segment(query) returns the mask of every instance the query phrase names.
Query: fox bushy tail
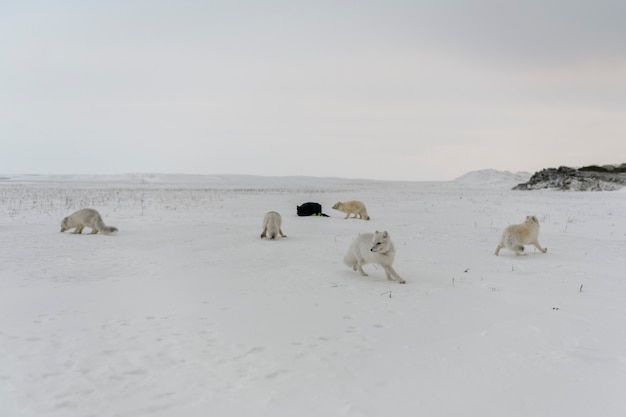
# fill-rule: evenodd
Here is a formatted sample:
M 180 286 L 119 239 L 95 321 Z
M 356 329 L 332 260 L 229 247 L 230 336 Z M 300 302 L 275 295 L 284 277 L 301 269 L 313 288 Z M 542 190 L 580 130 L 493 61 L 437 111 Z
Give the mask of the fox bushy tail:
M 103 219 L 98 219 L 97 222 L 97 226 L 98 230 L 105 234 L 110 234 L 118 231 L 119 230 L 115 227 L 111 226 L 107 226 L 102 220 Z

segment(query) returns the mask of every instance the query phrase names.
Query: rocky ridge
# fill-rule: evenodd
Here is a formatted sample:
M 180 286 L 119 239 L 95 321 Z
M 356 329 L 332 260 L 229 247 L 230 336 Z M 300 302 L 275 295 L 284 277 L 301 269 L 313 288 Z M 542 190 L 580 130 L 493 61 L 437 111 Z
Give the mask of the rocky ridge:
M 574 168 L 562 166 L 558 168 L 548 168 L 537 172 L 531 176 L 528 182 L 519 184 L 512 189 L 515 190 L 523 190 L 554 189 L 568 191 L 611 191 L 619 189 L 626 185 L 626 162 L 619 165 L 605 165 L 599 166 L 595 165 L 578 168 Z

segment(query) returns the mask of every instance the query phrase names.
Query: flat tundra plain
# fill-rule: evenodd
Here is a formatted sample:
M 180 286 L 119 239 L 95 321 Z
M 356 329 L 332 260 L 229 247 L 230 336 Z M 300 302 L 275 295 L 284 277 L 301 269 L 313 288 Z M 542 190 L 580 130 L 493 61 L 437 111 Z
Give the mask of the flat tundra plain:
M 16 417 L 45 416 L 384 416 L 621 416 L 626 415 L 626 277 L 626 192 L 511 191 L 511 179 L 490 171 L 488 181 L 423 183 L 314 178 L 136 175 L 104 177 L 13 176 L 0 179 L 0 415 Z M 408 284 L 387 281 L 382 268 L 366 264 L 367 278 L 343 265 L 343 256 L 358 233 L 388 230 L 397 250 L 394 267 Z M 538 241 L 549 250 L 544 255 L 528 245 L 524 257 L 503 249 L 498 257 L 493 254 L 504 227 L 523 221 L 526 215 L 537 215 L 541 227 Z M 120 229 L 113 236 L 60 233 L 60 219 L 87 206 L 98 210 L 106 224 Z M 284 239 L 259 239 L 264 213 L 274 210 L 282 214 Z M 336 201 L 363 200 L 372 220 L 347 219 L 331 208 Z M 296 206 L 309 201 L 319 202 L 330 217 L 296 217 Z

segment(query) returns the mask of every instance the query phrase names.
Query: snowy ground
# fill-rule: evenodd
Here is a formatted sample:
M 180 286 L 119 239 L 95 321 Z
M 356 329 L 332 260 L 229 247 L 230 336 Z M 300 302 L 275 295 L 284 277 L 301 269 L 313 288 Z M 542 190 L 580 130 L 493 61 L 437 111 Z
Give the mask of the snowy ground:
M 0 185 L 0 416 L 29 416 L 188 416 L 388 416 L 573 417 L 626 416 L 626 192 L 569 193 L 549 191 L 509 191 L 519 177 L 487 171 L 447 183 L 398 183 L 319 178 L 140 176 L 86 177 L 4 177 Z M 342 258 L 356 234 L 387 229 L 397 248 L 395 270 L 409 282 L 405 285 L 387 281 L 381 268 L 366 265 L 370 277 L 363 277 L 343 265 Z M 528 256 L 518 257 L 503 249 L 499 257 L 492 255 L 503 227 L 522 221 L 527 214 L 535 214 L 541 222 L 540 244 L 549 248 L 545 255 L 527 246 Z M 82 207 L 98 208 L 106 223 L 120 229 L 112 236 L 59 234 L 61 218 Z M 372 221 L 346 220 L 330 207 L 338 200 L 364 200 Z M 269 209 L 281 212 L 286 239 L 260 240 L 262 217 Z M 329 218 L 296 216 L 296 205 L 309 201 L 321 202 Z

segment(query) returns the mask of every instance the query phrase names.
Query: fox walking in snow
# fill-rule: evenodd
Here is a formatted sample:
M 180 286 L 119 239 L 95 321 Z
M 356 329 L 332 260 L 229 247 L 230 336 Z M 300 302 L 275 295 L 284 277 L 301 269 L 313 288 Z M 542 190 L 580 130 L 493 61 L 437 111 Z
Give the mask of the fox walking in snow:
M 281 229 L 282 223 L 282 218 L 279 212 L 271 211 L 265 214 L 263 222 L 263 230 L 260 236 L 262 238 L 268 237 L 270 239 L 275 239 L 279 235 L 282 237 L 288 237 L 284 235 Z
M 542 248 L 538 241 L 538 237 L 540 226 L 536 216 L 527 216 L 524 223 L 512 225 L 508 226 L 504 231 L 500 239 L 500 241 L 495 251 L 495 255 L 497 256 L 503 247 L 515 252 L 517 256 L 524 255 L 524 245 L 532 244 L 540 251 L 543 253 L 547 252 L 547 248 Z
M 387 231 L 380 232 L 376 231 L 374 234 L 370 233 L 361 234 L 354 240 L 344 258 L 344 263 L 355 271 L 357 271 L 364 276 L 368 276 L 361 267 L 365 264 L 372 263 L 381 265 L 385 272 L 388 280 L 395 280 L 402 284 L 407 282 L 399 276 L 392 266 L 395 256 L 395 249 Z
M 84 227 L 89 227 L 91 230 L 91 234 L 96 234 L 99 232 L 106 234 L 110 234 L 119 230 L 115 227 L 106 226 L 102 219 L 101 215 L 95 209 L 86 208 L 77 211 L 64 218 L 61 223 L 61 232 L 74 228 L 73 234 L 81 234 Z
M 353 218 L 359 218 L 365 220 L 371 220 L 367 213 L 366 208 L 364 203 L 360 201 L 352 200 L 354 201 L 341 202 L 337 202 L 332 208 L 341 212 L 346 213 L 346 219 L 351 217 L 349 215 L 354 214 Z

